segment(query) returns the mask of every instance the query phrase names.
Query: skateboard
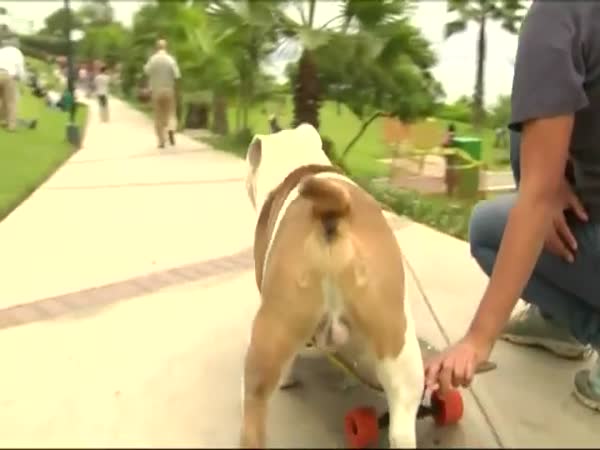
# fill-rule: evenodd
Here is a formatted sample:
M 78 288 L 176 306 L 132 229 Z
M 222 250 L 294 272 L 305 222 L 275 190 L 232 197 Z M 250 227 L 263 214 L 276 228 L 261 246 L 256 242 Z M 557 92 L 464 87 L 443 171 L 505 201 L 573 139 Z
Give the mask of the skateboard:
M 346 415 L 344 421 L 344 431 L 348 448 L 364 448 L 379 443 L 379 431 L 385 429 L 389 426 L 389 412 L 387 411 L 378 416 L 376 409 L 368 406 L 362 406 L 350 410 Z M 435 392 L 431 394 L 429 400 L 424 397 L 417 413 L 417 419 L 432 417 L 437 426 L 446 426 L 458 423 L 463 416 L 464 408 L 462 397 L 460 391 L 452 390 L 443 397 L 438 396 Z M 426 359 L 438 353 L 437 349 L 424 340 L 419 339 L 423 357 Z M 477 373 L 487 372 L 496 368 L 495 363 L 487 362 L 477 368 Z M 358 380 L 372 389 L 382 392 L 381 388 L 363 378 L 357 377 Z

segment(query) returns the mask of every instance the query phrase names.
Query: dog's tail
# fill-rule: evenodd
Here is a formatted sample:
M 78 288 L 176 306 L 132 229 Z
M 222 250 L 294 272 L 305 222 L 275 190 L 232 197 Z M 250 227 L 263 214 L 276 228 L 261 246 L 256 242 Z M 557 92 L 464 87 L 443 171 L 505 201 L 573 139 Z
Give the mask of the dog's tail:
M 349 214 L 351 209 L 350 196 L 349 192 L 341 183 L 331 179 L 312 176 L 302 182 L 299 188 L 300 195 L 313 202 L 312 210 L 313 216 L 321 222 L 323 229 L 326 241 L 330 243 L 339 236 L 339 224 L 340 220 Z

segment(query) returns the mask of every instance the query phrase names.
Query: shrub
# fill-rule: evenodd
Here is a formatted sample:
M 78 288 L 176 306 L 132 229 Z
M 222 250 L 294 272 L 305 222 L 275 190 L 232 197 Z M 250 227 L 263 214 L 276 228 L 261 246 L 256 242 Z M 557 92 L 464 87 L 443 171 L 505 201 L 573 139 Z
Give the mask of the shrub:
M 425 195 L 414 191 L 396 189 L 391 187 L 371 182 L 366 183 L 356 180 L 378 200 L 396 213 L 407 217 L 411 219 L 463 240 L 468 240 L 468 226 L 472 208 L 477 200 L 458 200 L 450 199 L 444 196 Z

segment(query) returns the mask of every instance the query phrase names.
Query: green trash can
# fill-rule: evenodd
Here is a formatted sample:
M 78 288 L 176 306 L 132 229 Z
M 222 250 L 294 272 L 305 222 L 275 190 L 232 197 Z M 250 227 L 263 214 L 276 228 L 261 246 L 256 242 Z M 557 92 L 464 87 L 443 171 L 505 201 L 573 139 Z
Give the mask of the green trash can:
M 455 160 L 458 164 L 456 189 L 456 193 L 459 197 L 466 198 L 473 198 L 478 196 L 479 190 L 480 174 L 481 166 L 480 166 L 482 150 L 482 144 L 481 139 L 473 137 L 461 136 L 453 138 L 452 147 L 459 149 L 466 153 L 473 160 L 478 163 L 471 167 L 471 162 L 458 156 Z M 460 167 L 465 165 L 469 167 Z

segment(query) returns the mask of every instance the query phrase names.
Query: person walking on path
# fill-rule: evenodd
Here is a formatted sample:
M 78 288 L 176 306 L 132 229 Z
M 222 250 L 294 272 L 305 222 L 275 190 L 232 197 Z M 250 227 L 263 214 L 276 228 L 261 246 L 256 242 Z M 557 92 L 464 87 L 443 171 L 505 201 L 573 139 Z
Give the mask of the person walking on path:
M 149 86 L 151 94 L 154 116 L 155 131 L 157 136 L 159 149 L 165 147 L 166 134 L 168 128 L 173 126 L 172 121 L 175 115 L 177 84 L 181 76 L 178 65 L 174 57 L 167 52 L 167 43 L 164 39 L 160 39 L 157 43 L 157 50 L 149 59 L 145 65 L 144 71 L 148 77 Z M 171 145 L 175 145 L 174 138 L 174 129 L 170 129 L 168 133 Z
M 24 55 L 18 47 L 18 41 L 11 39 L 3 42 L 0 48 L 0 122 L 5 122 L 6 126 L 9 131 L 14 131 L 17 125 L 18 93 L 18 82 L 25 79 L 26 73 Z
M 100 117 L 103 122 L 107 122 L 109 119 L 109 110 L 108 99 L 110 83 L 110 76 L 106 72 L 106 66 L 102 66 L 98 74 L 95 78 L 94 82 L 96 93 L 98 99 L 100 112 Z
M 510 128 L 513 170 L 518 188 L 517 192 L 481 202 L 474 209 L 471 216 L 469 238 L 472 255 L 490 279 L 474 318 L 464 337 L 425 365 L 426 378 L 429 388 L 445 391 L 452 386 L 469 386 L 479 363 L 487 359 L 497 338 L 502 338 L 512 343 L 538 346 L 560 357 L 582 359 L 600 352 L 600 126 L 600 2 L 544 1 L 533 0 L 521 28 L 513 80 Z M 581 370 L 574 376 L 574 392 L 577 399 L 590 408 L 600 411 L 600 356 L 591 370 Z M 526 310 L 509 318 L 520 296 L 530 305 Z
M 175 133 L 178 127 L 178 120 L 180 108 L 180 104 L 178 100 L 179 98 L 178 93 L 176 88 L 175 95 L 175 107 L 173 108 L 173 112 L 168 122 L 167 131 L 169 141 L 171 145 L 175 145 Z

